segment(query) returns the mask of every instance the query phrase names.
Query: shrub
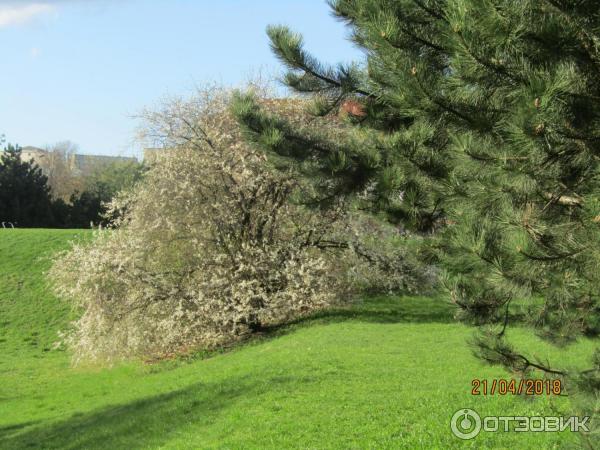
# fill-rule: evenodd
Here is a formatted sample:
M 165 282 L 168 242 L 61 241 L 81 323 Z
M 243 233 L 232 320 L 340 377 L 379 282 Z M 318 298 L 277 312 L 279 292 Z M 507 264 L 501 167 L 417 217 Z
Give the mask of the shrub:
M 228 92 L 216 89 L 203 91 L 190 102 L 172 101 L 159 111 L 144 113 L 147 134 L 169 148 L 134 189 L 113 200 L 108 214 L 118 218 L 106 229 L 99 229 L 91 243 L 77 245 L 59 257 L 50 273 L 58 294 L 72 301 L 80 316 L 64 339 L 74 351 L 75 360 L 107 361 L 130 357 L 159 358 L 167 355 L 226 344 L 269 326 L 281 323 L 334 303 L 345 291 L 340 267 L 332 262 L 330 251 L 313 245 L 314 236 L 323 236 L 337 219 L 336 214 L 315 215 L 289 201 L 300 186 L 291 174 L 270 171 L 261 154 L 256 153 L 239 137 L 239 128 L 227 111 Z
M 388 294 L 397 293 L 428 294 L 432 293 L 438 288 L 439 274 L 437 268 L 424 262 L 424 258 L 419 256 L 419 243 L 423 237 L 400 230 L 383 220 L 361 213 L 350 213 L 339 224 L 345 225 L 338 238 L 347 240 L 350 251 L 345 254 L 344 264 L 349 284 L 354 291 L 370 294 Z

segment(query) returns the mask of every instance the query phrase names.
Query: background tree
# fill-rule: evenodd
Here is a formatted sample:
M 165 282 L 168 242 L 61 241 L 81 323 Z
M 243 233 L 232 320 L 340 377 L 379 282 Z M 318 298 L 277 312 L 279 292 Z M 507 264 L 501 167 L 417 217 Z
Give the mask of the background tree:
M 74 192 L 70 197 L 70 226 L 76 228 L 87 228 L 92 224 L 96 225 L 108 223 L 117 217 L 104 217 L 108 209 L 107 205 L 121 192 L 130 190 L 142 178 L 145 168 L 141 163 L 126 161 L 117 161 L 97 168 L 89 175 L 81 178 L 81 183 L 83 187 L 81 192 Z
M 44 172 L 48 179 L 48 183 L 51 189 L 51 194 L 54 199 L 61 199 L 67 203 L 75 191 L 82 191 L 83 187 L 83 178 L 75 173 L 73 165 L 73 157 L 78 153 L 78 146 L 70 141 L 62 141 L 46 149 L 47 153 L 44 162 Z
M 21 152 L 18 146 L 9 145 L 0 156 L 0 221 L 11 222 L 20 227 L 51 227 L 55 224 L 49 187 L 47 183 L 47 179 L 42 173 L 40 168 L 31 161 L 21 161 Z
M 333 12 L 352 28 L 352 40 L 367 53 L 366 65 L 324 66 L 304 50 L 301 37 L 282 26 L 267 29 L 274 52 L 290 70 L 284 81 L 294 90 L 314 97 L 313 114 L 322 115 L 335 111 L 349 99 L 363 106 L 359 114 L 349 114 L 357 129 L 335 139 L 317 127 L 292 127 L 284 118 L 261 111 L 251 95 L 239 95 L 233 109 L 254 142 L 306 173 L 316 175 L 324 198 L 351 194 L 365 201 L 373 212 L 382 211 L 389 220 L 426 232 L 445 224 L 444 230 L 430 241 L 429 254 L 447 269 L 447 286 L 464 319 L 485 326 L 476 341 L 482 358 L 525 373 L 533 369 L 570 380 L 570 386 L 587 392 L 588 410 L 597 410 L 600 386 L 600 350 L 586 370 L 559 368 L 514 349 L 509 342 L 512 300 L 542 296 L 542 302 L 531 301 L 526 305 L 529 325 L 541 335 L 563 345 L 582 335 L 596 336 L 600 330 L 599 226 L 600 216 L 598 161 L 600 154 L 600 16 L 596 1 L 540 0 L 446 0 L 332 0 Z
M 142 177 L 145 170 L 142 164 L 136 161 L 115 161 L 96 168 L 86 177 L 85 181 L 84 190 L 101 190 L 111 197 L 121 191 L 131 189 Z

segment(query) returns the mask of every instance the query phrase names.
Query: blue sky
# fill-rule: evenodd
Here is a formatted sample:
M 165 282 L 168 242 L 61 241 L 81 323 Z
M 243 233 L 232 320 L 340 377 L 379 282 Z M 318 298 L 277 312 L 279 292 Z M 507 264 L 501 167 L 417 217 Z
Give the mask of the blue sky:
M 66 139 L 78 144 L 82 153 L 125 155 L 139 155 L 139 148 L 133 141 L 137 121 L 132 117 L 144 107 L 151 107 L 167 96 L 190 94 L 195 85 L 216 81 L 229 85 L 237 85 L 259 70 L 276 75 L 283 69 L 270 52 L 265 30 L 268 24 L 285 24 L 304 35 L 308 50 L 324 61 L 332 63 L 360 59 L 360 53 L 347 39 L 348 30 L 331 16 L 326 0 L 7 0 L 0 0 L 0 131 L 9 142 L 43 147 Z

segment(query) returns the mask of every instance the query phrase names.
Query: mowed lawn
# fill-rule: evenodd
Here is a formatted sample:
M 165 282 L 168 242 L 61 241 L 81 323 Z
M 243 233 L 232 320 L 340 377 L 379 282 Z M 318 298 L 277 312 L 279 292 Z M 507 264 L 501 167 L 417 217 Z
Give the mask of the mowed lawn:
M 450 432 L 450 417 L 460 408 L 473 408 L 483 415 L 549 415 L 568 407 L 567 397 L 471 396 L 471 379 L 507 378 L 502 368 L 486 366 L 472 356 L 467 341 L 473 330 L 452 322 L 452 309 L 442 299 L 413 297 L 369 298 L 348 309 L 332 311 L 309 320 L 305 320 L 227 351 L 207 356 L 152 364 L 130 363 L 112 368 L 70 368 L 68 352 L 51 349 L 58 333 L 72 318 L 68 307 L 51 295 L 43 275 L 56 251 L 67 248 L 69 240 L 89 237 L 87 232 L 67 230 L 0 230 L 0 448 L 12 450 L 26 448 L 97 449 L 177 448 L 268 449 L 443 449 L 462 448 L 485 449 L 532 449 L 561 448 L 578 441 L 573 433 L 482 433 L 472 441 L 460 441 Z M 557 359 L 568 365 L 583 366 L 595 343 L 582 340 L 567 353 L 549 347 L 527 332 L 516 330 L 509 334 L 541 358 Z

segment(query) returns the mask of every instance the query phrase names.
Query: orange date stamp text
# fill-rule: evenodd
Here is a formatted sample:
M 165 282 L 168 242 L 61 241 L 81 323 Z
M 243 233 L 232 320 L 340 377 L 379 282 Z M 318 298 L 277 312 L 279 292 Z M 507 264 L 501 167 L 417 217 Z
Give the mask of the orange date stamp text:
M 471 384 L 472 388 L 471 395 L 481 395 L 485 396 L 494 395 L 561 395 L 563 389 L 562 384 L 560 379 L 494 379 L 490 380 L 484 379 L 473 379 Z

